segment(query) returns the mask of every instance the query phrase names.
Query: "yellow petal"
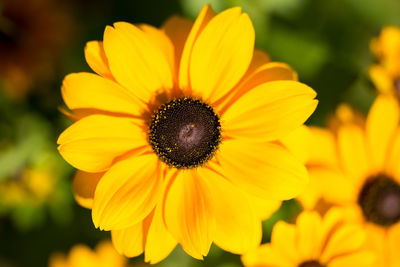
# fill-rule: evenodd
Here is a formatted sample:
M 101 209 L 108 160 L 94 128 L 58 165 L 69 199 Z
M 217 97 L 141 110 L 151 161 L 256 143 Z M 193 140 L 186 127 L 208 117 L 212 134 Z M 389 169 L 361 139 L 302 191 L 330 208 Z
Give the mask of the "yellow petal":
M 214 235 L 215 227 L 215 220 L 212 200 L 209 193 L 209 184 L 193 170 L 178 171 L 176 178 L 172 180 L 171 186 L 167 189 L 164 208 L 164 218 L 168 230 L 172 235 L 181 245 L 186 252 L 194 258 L 201 259 L 208 254 Z
M 295 226 L 282 221 L 278 221 L 274 226 L 271 235 L 271 243 L 273 247 L 274 251 L 279 251 L 279 254 L 283 255 L 287 262 L 299 262 L 299 252 L 296 246 L 297 240 L 296 231 Z
M 174 47 L 175 65 L 174 69 L 178 71 L 180 66 L 181 57 L 183 52 L 184 46 L 194 23 L 187 19 L 180 17 L 176 16 L 172 16 L 162 25 L 162 29 L 172 42 Z
M 106 78 L 113 80 L 115 78 L 113 78 L 108 65 L 108 61 L 104 51 L 103 42 L 99 41 L 91 41 L 86 44 L 85 49 L 85 58 L 90 68 L 98 74 Z
M 102 172 L 108 169 L 111 165 L 115 158 L 129 151 L 148 146 L 147 139 L 145 132 L 136 124 L 137 120 L 125 118 L 120 118 L 101 115 L 91 115 L 76 122 L 68 128 L 59 136 L 58 143 L 59 145 L 58 149 L 60 153 L 67 162 L 78 169 L 88 172 Z
M 376 88 L 380 93 L 387 94 L 391 94 L 394 89 L 393 83 L 393 79 L 392 79 L 387 71 L 380 65 L 372 65 L 369 69 L 369 73 L 370 77 Z
M 102 241 L 97 245 L 95 249 L 95 253 L 97 254 L 99 261 L 100 262 L 104 264 L 106 266 L 121 267 L 126 266 L 127 262 L 127 258 L 124 257 L 118 253 L 111 242 L 107 240 L 108 241 Z
M 286 149 L 279 145 L 271 143 L 253 143 L 236 140 L 224 140 L 221 144 L 217 157 L 221 165 L 224 175 L 235 184 L 249 193 L 264 199 L 281 200 L 293 198 L 301 192 L 305 187 L 308 181 L 308 175 L 304 166 L 291 154 Z
M 356 251 L 360 249 L 365 241 L 366 236 L 360 225 L 347 224 L 334 231 L 330 237 L 322 253 L 320 258 L 322 263 L 326 263 L 335 258 L 341 255 Z
M 143 113 L 144 107 L 143 103 L 130 92 L 116 83 L 95 74 L 87 73 L 74 73 L 66 76 L 63 82 L 61 91 L 64 100 L 69 109 L 96 109 L 111 112 L 127 114 L 139 116 Z
M 219 14 L 212 19 L 200 34 L 194 45 L 190 62 L 190 84 L 195 94 L 199 94 L 205 100 L 212 103 L 227 94 L 239 81 L 243 76 L 248 68 L 251 61 L 254 48 L 254 41 L 255 35 L 253 26 L 250 19 L 247 14 L 241 14 L 241 10 L 238 6 L 224 11 Z
M 89 173 L 81 171 L 77 171 L 74 177 L 72 185 L 74 193 L 74 196 L 79 205 L 86 208 L 91 209 L 93 205 L 93 201 L 95 190 L 99 181 L 104 174 L 105 173 Z
M 348 124 L 350 125 L 345 125 L 339 128 L 338 133 L 338 142 L 339 154 L 341 158 L 341 162 L 345 172 L 353 179 L 356 185 L 362 181 L 368 173 L 369 169 L 369 162 L 367 158 L 366 141 L 365 135 L 362 129 L 356 125 Z
M 389 249 L 388 253 L 391 265 L 390 267 L 400 266 L 400 254 L 398 253 L 400 250 L 400 224 L 398 223 L 392 227 L 391 228 L 388 237 L 388 243 Z
M 373 252 L 365 251 L 357 251 L 357 252 L 346 254 L 342 256 L 336 258 L 331 261 L 327 266 L 330 267 L 342 267 L 347 266 L 352 267 L 350 266 L 364 267 L 379 266 L 377 265 L 373 265 L 374 260 L 375 256 L 374 256 Z M 393 265 L 393 267 L 397 266 L 398 265 Z
M 177 242 L 171 235 L 165 227 L 162 215 L 162 205 L 158 204 L 156 208 L 150 224 L 146 239 L 145 250 L 145 261 L 151 264 L 155 264 L 166 258 L 172 251 L 176 246 Z
M 398 129 L 393 139 L 389 149 L 388 154 L 387 160 L 385 163 L 385 169 L 388 174 L 391 175 L 396 178 L 399 183 L 400 183 L 400 170 L 399 166 L 400 158 L 400 129 Z
M 315 191 L 316 195 L 320 197 L 314 200 L 313 207 L 320 198 L 321 198 L 330 203 L 338 205 L 344 205 L 352 202 L 357 201 L 358 193 L 358 189 L 351 181 L 348 177 L 344 176 L 342 172 L 336 169 L 323 168 L 319 167 L 310 167 L 309 170 L 310 180 L 310 184 L 308 188 L 301 194 L 300 199 L 305 195 L 309 194 L 311 191 Z M 311 192 L 311 196 L 315 193 Z
M 139 222 L 131 227 L 119 230 L 112 230 L 111 233 L 112 241 L 115 248 L 120 254 L 129 257 L 135 257 L 141 255 L 144 251 L 144 239 L 143 222 Z
M 297 266 L 297 262 L 292 262 L 287 258 L 285 254 L 281 254 L 279 250 L 277 250 L 269 244 L 264 244 L 255 250 L 243 255 L 241 259 L 245 267 L 262 267 L 266 266 L 281 267 L 293 267 Z
M 207 168 L 199 168 L 198 172 L 200 176 L 209 181 L 213 185 L 209 188 L 213 198 L 213 204 L 215 211 L 215 217 L 216 227 L 214 243 L 226 251 L 237 254 L 242 254 L 256 248 L 260 244 L 262 235 L 261 230 L 261 220 L 245 194 L 235 185 L 213 171 Z
M 318 101 L 314 100 L 316 93 L 309 87 L 301 83 L 293 81 L 273 81 L 261 85 L 249 91 L 232 104 L 222 116 L 223 129 L 226 135 L 236 138 L 264 141 L 276 140 L 283 137 L 290 132 L 294 130 L 304 123 L 316 108 Z
M 94 199 L 92 214 L 93 221 L 96 227 L 100 227 L 101 230 L 122 229 L 133 225 L 144 219 L 153 209 L 160 198 L 162 193 L 162 187 L 161 168 L 156 155 L 152 154 L 133 156 L 115 163 L 104 175 L 97 186 Z
M 307 163 L 311 165 L 334 166 L 339 166 L 338 159 L 337 141 L 336 141 L 335 137 L 331 131 L 322 128 L 314 127 L 309 127 L 311 136 L 310 137 L 313 143 L 319 145 L 310 145 L 309 150 L 309 158 Z
M 309 158 L 309 154 L 310 154 L 309 150 L 311 149 L 311 135 L 310 131 L 308 127 L 304 125 L 302 125 L 287 135 L 282 139 L 281 140 L 282 144 L 298 159 L 303 163 L 305 164 Z
M 119 22 L 114 24 L 115 29 L 108 26 L 105 31 L 104 36 L 104 47 L 112 74 L 119 83 L 128 89 L 134 94 L 145 102 L 147 102 L 157 93 L 155 92 L 172 88 L 173 82 L 173 74 L 171 68 L 165 55 L 158 45 L 153 42 L 153 39 L 137 27 L 131 24 L 123 22 Z
M 377 170 L 381 170 L 387 158 L 386 157 L 395 133 L 399 125 L 399 110 L 398 101 L 394 97 L 381 95 L 377 98 L 371 108 L 366 121 L 366 129 L 367 141 L 370 149 L 370 153 L 372 158 L 372 162 Z
M 189 69 L 192 52 L 194 44 L 197 38 L 204 28 L 208 23 L 215 15 L 215 14 L 210 5 L 205 5 L 202 9 L 197 17 L 189 34 L 184 45 L 180 63 L 179 72 L 179 87 L 182 89 L 188 89 L 190 85 L 189 82 Z
M 166 34 L 161 30 L 155 27 L 145 24 L 141 24 L 137 26 L 147 35 L 147 36 L 152 42 L 153 44 L 157 45 L 159 49 L 163 52 L 164 56 L 167 59 L 170 69 L 174 75 L 175 71 L 175 57 L 174 53 L 175 53 L 173 44 Z
M 302 212 L 297 219 L 296 223 L 297 237 L 297 249 L 302 261 L 303 260 L 316 259 L 319 255 L 323 240 L 322 240 L 322 230 L 323 232 L 322 224 L 322 220 L 320 216 L 317 212 L 313 211 L 314 212 Z
M 279 209 L 282 203 L 281 201 L 277 200 L 269 200 L 255 196 L 256 195 L 247 194 L 247 196 L 252 206 L 255 210 L 256 213 L 261 220 L 265 220 L 271 217 L 271 215 Z

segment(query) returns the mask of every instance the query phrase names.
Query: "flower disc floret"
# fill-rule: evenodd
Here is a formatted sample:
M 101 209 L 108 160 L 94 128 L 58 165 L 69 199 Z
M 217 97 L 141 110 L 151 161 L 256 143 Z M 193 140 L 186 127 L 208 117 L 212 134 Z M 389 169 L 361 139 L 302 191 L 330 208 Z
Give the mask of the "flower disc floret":
M 218 115 L 214 112 L 213 108 L 202 101 L 197 99 L 187 98 L 179 98 L 160 106 L 158 110 L 153 115 L 149 129 L 149 141 L 154 151 L 160 159 L 171 167 L 179 168 L 194 168 L 204 164 L 212 157 L 218 148 L 221 138 L 221 126 Z

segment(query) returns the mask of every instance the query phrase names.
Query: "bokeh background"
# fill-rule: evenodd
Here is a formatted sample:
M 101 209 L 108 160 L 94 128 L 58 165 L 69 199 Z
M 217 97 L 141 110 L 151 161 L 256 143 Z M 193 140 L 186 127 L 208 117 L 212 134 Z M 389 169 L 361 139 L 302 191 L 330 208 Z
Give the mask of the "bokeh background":
M 370 39 L 378 34 L 382 26 L 392 24 L 400 26 L 400 0 L 215 0 L 211 1 L 195 0 L 83 0 L 0 0 L 0 266 L 47 266 L 49 256 L 55 252 L 67 252 L 74 244 L 81 243 L 94 247 L 98 241 L 109 238 L 109 233 L 96 230 L 92 224 L 90 211 L 80 207 L 74 201 L 71 189 L 71 183 L 74 170 L 63 161 L 56 151 L 56 138 L 70 123 L 59 110 L 63 105 L 60 93 L 60 86 L 64 75 L 73 72 L 90 71 L 84 59 L 83 48 L 88 40 L 101 40 L 105 26 L 117 21 L 125 21 L 160 26 L 165 19 L 174 14 L 194 19 L 203 5 L 209 2 L 217 12 L 232 6 L 241 6 L 250 16 L 256 29 L 256 46 L 268 52 L 273 60 L 287 62 L 298 72 L 300 80 L 317 90 L 320 104 L 308 124 L 323 125 L 328 117 L 339 103 L 346 102 L 363 112 L 367 111 L 375 95 L 375 91 L 366 71 L 373 60 L 369 50 Z M 203 261 L 194 260 L 178 248 L 164 261 L 156 266 L 207 266 L 230 267 L 241 266 L 239 256 L 228 254 L 213 246 L 209 256 Z M 279 219 L 291 221 L 301 207 L 294 201 L 287 201 L 270 219 L 264 222 L 264 242 L 269 240 L 272 225 Z M 143 257 L 130 260 L 132 264 L 143 262 Z

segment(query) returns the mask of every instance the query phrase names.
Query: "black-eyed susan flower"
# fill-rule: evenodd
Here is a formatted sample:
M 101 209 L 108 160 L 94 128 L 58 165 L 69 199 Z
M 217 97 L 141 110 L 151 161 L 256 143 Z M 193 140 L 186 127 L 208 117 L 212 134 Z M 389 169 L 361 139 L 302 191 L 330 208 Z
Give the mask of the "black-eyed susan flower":
M 55 59 L 64 46 L 70 34 L 70 27 L 71 21 L 61 1 L 43 0 L 2 0 L 0 4 L 0 86 L 11 98 L 20 98 L 26 95 L 29 90 L 42 83 L 49 80 L 54 73 L 54 67 Z
M 370 45 L 372 53 L 378 62 L 370 67 L 369 73 L 372 80 L 379 92 L 387 94 L 394 94 L 400 97 L 400 27 L 392 25 L 384 27 L 378 37 L 373 39 L 372 40 Z
M 305 208 L 316 208 L 321 203 L 342 206 L 348 211 L 348 219 L 363 224 L 368 236 L 367 241 L 368 246 L 378 253 L 377 261 L 374 266 L 399 266 L 400 262 L 399 252 L 400 236 L 400 144 L 399 109 L 397 101 L 393 96 L 386 96 L 382 95 L 376 99 L 366 119 L 362 119 L 359 114 L 355 113 L 347 106 L 341 106 L 337 113 L 333 129 L 310 128 L 309 136 L 303 135 L 305 140 L 312 140 L 306 162 L 310 175 L 310 185 L 298 198 Z M 298 147 L 297 151 L 302 151 Z
M 307 184 L 307 172 L 303 165 L 276 141 L 304 123 L 316 107 L 315 92 L 309 87 L 296 81 L 296 74 L 285 64 L 268 61 L 268 57 L 260 51 L 254 52 L 254 30 L 249 17 L 238 8 L 231 8 L 217 15 L 206 5 L 194 23 L 178 17 L 172 17 L 159 29 L 146 25 L 136 25 L 120 22 L 106 28 L 103 42 L 89 42 L 85 50 L 87 62 L 97 74 L 85 73 L 70 74 L 65 78 L 62 88 L 62 95 L 76 122 L 60 135 L 58 142 L 61 156 L 80 171 L 75 178 L 76 197 L 84 205 L 92 208 L 92 216 L 95 226 L 103 230 L 112 230 L 113 241 L 119 252 L 132 257 L 145 251 L 145 260 L 153 263 L 166 257 L 178 242 L 188 254 L 199 259 L 208 253 L 212 241 L 229 252 L 242 253 L 257 246 L 261 239 L 261 221 L 280 200 L 295 197 Z
M 342 212 L 333 208 L 322 218 L 316 211 L 304 211 L 298 217 L 295 225 L 280 221 L 275 225 L 272 231 L 271 242 L 263 245 L 251 252 L 242 256 L 242 261 L 246 267 L 333 267 L 356 266 L 362 267 L 373 266 L 374 254 L 366 249 L 363 245 L 365 238 L 365 233 L 359 225 L 346 223 Z
M 75 245 L 70 251 L 67 256 L 61 253 L 56 253 L 52 255 L 49 260 L 48 266 L 51 267 L 111 267 L 128 267 L 128 262 L 126 258 L 117 253 L 113 246 L 111 242 L 101 241 L 93 250 L 87 246 L 82 244 Z

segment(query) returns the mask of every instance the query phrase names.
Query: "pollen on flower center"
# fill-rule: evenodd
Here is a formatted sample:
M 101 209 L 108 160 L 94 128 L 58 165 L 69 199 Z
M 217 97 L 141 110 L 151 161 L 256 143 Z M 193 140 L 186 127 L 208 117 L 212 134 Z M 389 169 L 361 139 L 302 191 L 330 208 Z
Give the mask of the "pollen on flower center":
M 186 98 L 180 98 L 171 101 L 159 107 L 152 117 L 149 129 L 149 141 L 154 151 L 160 159 L 171 167 L 178 168 L 195 168 L 207 162 L 214 154 L 218 148 L 221 138 L 221 127 L 218 115 L 214 112 L 213 108 L 202 101 L 198 99 Z
M 319 261 L 312 260 L 311 261 L 307 261 L 300 264 L 298 267 L 325 267 L 318 262 Z
M 358 202 L 362 209 L 365 218 L 369 221 L 382 226 L 390 226 L 400 221 L 400 185 L 393 179 L 383 174 L 381 174 L 367 180 L 360 192 Z

